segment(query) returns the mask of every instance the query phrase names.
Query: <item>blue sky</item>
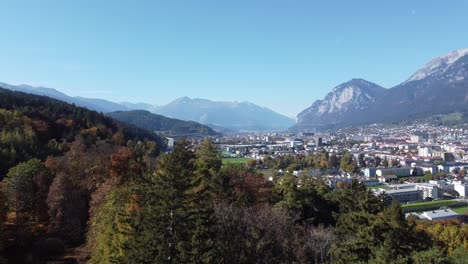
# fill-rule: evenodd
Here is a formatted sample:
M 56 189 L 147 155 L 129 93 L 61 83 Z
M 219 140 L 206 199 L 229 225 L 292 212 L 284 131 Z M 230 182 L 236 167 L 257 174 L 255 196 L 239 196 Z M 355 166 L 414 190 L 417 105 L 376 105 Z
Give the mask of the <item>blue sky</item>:
M 134 1 L 16 1 L 0 1 L 0 35 L 0 81 L 15 84 L 23 83 L 55 88 L 67 94 L 121 101 L 144 102 L 161 105 L 183 96 L 230 101 L 249 101 L 262 105 L 289 116 L 293 116 L 325 95 L 335 86 L 352 78 L 363 78 L 386 87 L 400 83 L 431 59 L 455 49 L 467 47 L 468 1 L 336 1 L 256 0 L 206 1 L 202 0 Z

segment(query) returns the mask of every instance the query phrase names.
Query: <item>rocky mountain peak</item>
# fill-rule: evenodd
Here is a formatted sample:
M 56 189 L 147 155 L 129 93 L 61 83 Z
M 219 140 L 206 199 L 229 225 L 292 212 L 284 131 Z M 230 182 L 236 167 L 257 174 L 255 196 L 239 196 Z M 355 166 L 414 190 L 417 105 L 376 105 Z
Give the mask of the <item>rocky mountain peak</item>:
M 365 108 L 366 104 L 374 101 L 375 98 L 382 93 L 385 89 L 371 82 L 361 79 L 352 79 L 333 88 L 331 92 L 327 94 L 323 100 L 318 100 L 309 108 L 298 115 L 299 119 L 309 115 L 314 116 L 323 116 L 329 114 L 336 114 L 354 109 L 360 109 Z
M 468 48 L 463 48 L 465 49 L 460 49 L 452 51 L 446 54 L 436 58 L 427 63 L 423 68 L 419 70 L 410 77 L 405 83 L 413 81 L 421 80 L 431 76 L 442 74 L 461 58 L 468 55 Z

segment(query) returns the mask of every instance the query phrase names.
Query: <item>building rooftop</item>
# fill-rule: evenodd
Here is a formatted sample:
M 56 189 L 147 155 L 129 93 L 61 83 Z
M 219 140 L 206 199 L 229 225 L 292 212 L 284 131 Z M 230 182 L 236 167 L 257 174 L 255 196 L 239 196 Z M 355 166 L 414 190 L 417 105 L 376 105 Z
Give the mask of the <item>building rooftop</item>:
M 459 214 L 450 209 L 440 209 L 442 210 L 427 211 L 423 213 L 423 216 L 430 219 L 438 218 L 451 217 L 458 216 Z
M 404 189 L 389 190 L 385 190 L 384 189 L 385 193 L 390 194 L 388 195 L 395 194 L 409 192 L 418 192 L 420 191 L 414 188 L 413 189 L 407 188 L 406 188 Z

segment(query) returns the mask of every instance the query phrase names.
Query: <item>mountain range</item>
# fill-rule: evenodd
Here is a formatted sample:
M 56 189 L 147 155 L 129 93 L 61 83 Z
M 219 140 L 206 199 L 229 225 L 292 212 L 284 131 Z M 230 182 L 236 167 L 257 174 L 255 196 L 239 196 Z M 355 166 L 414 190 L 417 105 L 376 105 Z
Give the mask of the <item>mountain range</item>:
M 69 96 L 52 88 L 40 87 L 35 87 L 27 85 L 12 85 L 4 83 L 0 83 L 0 87 L 11 90 L 46 96 L 93 110 L 105 113 L 110 113 L 118 111 L 144 110 L 152 113 L 186 121 L 194 121 L 209 126 L 218 131 L 281 131 L 285 130 L 294 124 L 294 120 L 288 117 L 279 114 L 265 107 L 262 107 L 249 102 L 220 102 L 197 98 L 193 99 L 186 97 L 179 98 L 168 104 L 163 106 L 157 106 L 146 103 L 135 103 L 125 102 L 117 103 L 102 99 L 78 97 Z M 137 113 L 133 112 L 128 115 L 134 115 Z
M 236 131 L 283 131 L 294 124 L 294 120 L 285 116 L 279 114 L 265 107 L 261 107 L 249 102 L 218 102 L 205 99 L 182 97 L 164 106 L 159 107 L 155 112 L 162 115 L 183 120 L 190 120 L 205 124 L 214 128 L 221 127 Z
M 5 83 L 0 83 L 0 87 L 11 90 L 16 91 L 32 94 L 45 96 L 72 104 L 83 107 L 100 112 L 106 113 L 116 111 L 130 110 L 124 106 L 120 104 L 105 100 L 101 99 L 86 98 L 80 97 L 72 97 L 65 94 L 57 90 L 52 88 L 42 87 L 36 87 L 28 85 L 23 84 L 19 85 L 12 85 Z
M 102 99 L 78 97 L 72 97 L 54 89 L 43 87 L 35 87 L 27 85 L 11 85 L 4 83 L 0 83 L 0 87 L 23 92 L 46 96 L 100 112 L 109 113 L 118 111 L 145 110 L 146 112 L 119 113 L 119 116 L 134 116 L 138 114 L 144 115 L 141 119 L 149 117 L 147 112 L 181 120 L 176 120 L 174 126 L 181 128 L 179 121 L 194 121 L 210 127 L 217 131 L 282 131 L 288 129 L 292 131 L 299 131 L 329 129 L 373 123 L 406 121 L 418 118 L 425 118 L 435 115 L 457 112 L 468 113 L 468 49 L 459 49 L 434 59 L 412 75 L 404 82 L 394 87 L 387 89 L 369 81 L 361 79 L 353 79 L 337 86 L 321 100 L 317 100 L 309 107 L 297 115 L 297 124 L 292 119 L 277 113 L 267 108 L 259 106 L 249 102 L 226 102 L 212 101 L 205 99 L 183 97 L 175 100 L 164 106 L 157 106 L 146 103 L 131 103 L 127 102 L 117 103 Z M 153 117 L 156 130 L 160 129 L 161 117 Z M 199 128 L 191 127 L 195 132 Z M 202 130 L 212 133 L 204 128 Z
M 308 108 L 297 115 L 298 123 L 289 130 L 294 131 L 329 129 L 380 122 L 396 122 L 455 112 L 468 112 L 468 49 L 459 49 L 432 60 L 402 83 L 394 87 L 387 89 L 368 81 L 360 79 L 355 79 L 337 86 L 321 100 L 317 100 Z

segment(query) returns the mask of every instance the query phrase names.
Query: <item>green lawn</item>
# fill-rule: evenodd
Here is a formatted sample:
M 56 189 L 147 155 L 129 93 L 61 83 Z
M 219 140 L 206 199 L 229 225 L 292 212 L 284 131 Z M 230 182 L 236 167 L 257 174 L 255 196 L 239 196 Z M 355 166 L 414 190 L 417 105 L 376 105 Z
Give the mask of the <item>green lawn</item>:
M 452 210 L 460 214 L 463 214 L 468 213 L 468 206 L 459 208 L 452 209 Z
M 249 158 L 223 158 L 222 161 L 223 164 L 245 164 L 250 160 L 252 160 Z
M 380 184 L 382 185 L 371 186 L 367 186 L 368 189 L 380 189 L 381 188 L 386 189 L 387 188 L 386 185 Z
M 443 206 L 445 204 L 452 203 L 455 201 L 449 200 L 437 200 L 439 201 L 421 202 L 407 204 L 403 204 L 402 207 L 403 208 L 409 207 L 424 206 L 430 205 L 434 206 L 438 205 Z

